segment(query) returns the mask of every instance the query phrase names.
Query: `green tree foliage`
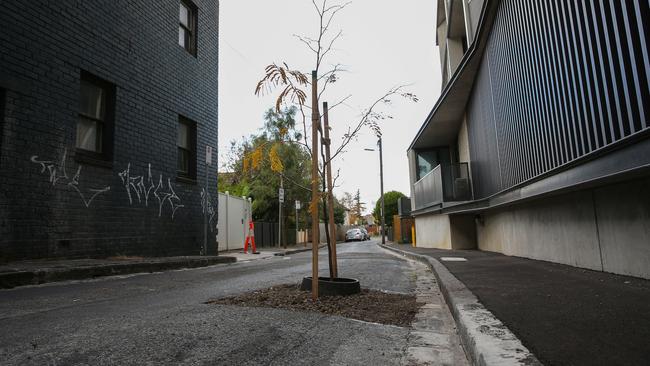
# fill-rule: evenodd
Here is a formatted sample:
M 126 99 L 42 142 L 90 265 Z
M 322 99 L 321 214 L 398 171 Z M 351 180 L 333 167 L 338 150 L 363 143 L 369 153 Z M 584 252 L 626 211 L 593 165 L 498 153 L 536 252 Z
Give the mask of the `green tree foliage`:
M 342 225 L 344 223 L 345 219 L 346 208 L 337 202 L 335 202 L 334 209 L 334 220 L 336 224 L 340 224 Z
M 390 191 L 384 193 L 384 201 L 385 199 L 384 207 L 385 211 L 384 213 L 385 223 L 387 227 L 392 227 L 393 221 L 393 216 L 398 214 L 398 199 L 406 196 L 402 193 L 397 191 Z M 373 215 L 379 226 L 381 218 L 380 216 L 381 206 L 381 197 L 377 202 L 373 211 Z
M 302 138 L 301 134 L 296 131 L 295 120 L 296 108 L 287 108 L 278 113 L 273 109 L 269 109 L 264 116 L 265 123 L 260 131 L 239 142 L 233 141 L 224 167 L 229 173 L 221 173 L 219 178 L 219 191 L 223 192 L 228 191 L 233 195 L 242 196 L 250 196 L 253 200 L 253 216 L 254 220 L 277 222 L 279 209 L 278 194 L 281 176 L 285 192 L 285 202 L 283 206 L 283 217 L 289 220 L 284 222 L 293 225 L 295 214 L 294 201 L 299 200 L 303 203 L 300 218 L 301 223 L 307 222 L 308 214 L 306 208 L 310 198 L 310 159 L 308 153 L 295 141 Z
M 346 210 L 345 206 L 335 197 L 334 198 L 334 222 L 337 224 L 343 224 L 345 220 L 345 216 Z M 321 214 L 321 222 L 324 222 L 323 213 L 322 215 L 323 209 L 323 200 L 319 200 L 319 211 Z

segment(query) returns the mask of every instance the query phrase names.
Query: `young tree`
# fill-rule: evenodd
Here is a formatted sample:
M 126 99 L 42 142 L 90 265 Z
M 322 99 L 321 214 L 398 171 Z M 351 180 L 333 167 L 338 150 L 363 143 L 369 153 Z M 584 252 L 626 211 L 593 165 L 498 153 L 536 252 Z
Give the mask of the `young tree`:
M 417 101 L 416 96 L 404 90 L 404 85 L 393 87 L 381 95 L 365 109 L 361 113 L 357 120 L 347 124 L 347 130 L 343 135 L 337 146 L 332 147 L 330 139 L 326 136 L 329 132 L 329 127 L 322 128 L 320 124 L 321 116 L 319 107 L 329 86 L 335 83 L 343 69 L 341 64 L 336 64 L 324 72 L 321 71 L 327 57 L 331 54 L 335 44 L 342 34 L 341 30 L 333 31 L 332 27 L 338 13 L 350 4 L 349 2 L 332 4 L 325 0 L 319 3 L 312 0 L 312 4 L 317 15 L 317 32 L 315 36 L 295 36 L 314 57 L 311 82 L 305 72 L 290 68 L 286 62 L 269 64 L 265 69 L 265 75 L 258 83 L 255 90 L 256 95 L 280 90 L 276 100 L 276 110 L 280 110 L 283 105 L 293 105 L 297 107 L 303 131 L 301 144 L 314 162 L 321 160 L 312 177 L 312 210 L 317 210 L 318 205 L 314 204 L 315 200 L 321 199 L 324 210 L 332 209 L 333 189 L 336 179 L 331 176 L 331 166 L 333 161 L 344 153 L 348 145 L 356 139 L 363 128 L 370 128 L 377 134 L 381 134 L 379 125 L 381 121 L 393 117 L 380 110 L 381 106 L 390 104 L 393 97 L 400 96 L 412 101 Z M 329 226 L 325 224 L 330 260 L 330 277 L 336 277 L 336 248 L 330 237 Z M 311 134 L 307 126 L 307 110 L 311 110 L 312 118 Z M 349 99 L 349 95 L 332 104 L 332 109 Z M 311 107 L 307 102 L 307 88 L 311 88 Z M 319 136 L 325 147 L 323 151 L 316 142 Z M 317 212 L 312 219 L 315 225 L 318 221 Z M 323 217 L 326 224 L 330 217 L 326 213 Z M 318 182 L 321 186 L 322 192 L 318 192 Z M 308 142 L 309 137 L 312 141 L 311 148 Z M 317 250 L 312 255 L 317 256 Z

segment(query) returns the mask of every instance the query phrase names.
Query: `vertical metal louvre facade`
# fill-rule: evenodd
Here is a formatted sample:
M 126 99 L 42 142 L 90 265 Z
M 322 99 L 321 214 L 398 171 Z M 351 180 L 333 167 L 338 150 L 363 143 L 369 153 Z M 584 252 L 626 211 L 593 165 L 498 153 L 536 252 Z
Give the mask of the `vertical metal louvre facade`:
M 469 141 L 476 198 L 482 198 L 513 186 L 650 128 L 650 65 L 648 52 L 649 0 L 548 0 L 540 1 L 518 0 L 502 0 L 497 14 L 467 110 Z

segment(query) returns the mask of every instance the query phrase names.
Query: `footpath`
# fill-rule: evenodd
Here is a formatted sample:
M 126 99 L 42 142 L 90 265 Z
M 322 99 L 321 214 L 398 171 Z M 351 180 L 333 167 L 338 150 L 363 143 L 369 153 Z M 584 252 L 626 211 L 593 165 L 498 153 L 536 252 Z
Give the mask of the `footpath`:
M 391 243 L 385 247 L 428 264 L 434 272 L 456 321 L 465 347 L 474 364 L 486 365 L 497 364 L 515 364 L 526 365 L 540 362 L 545 365 L 648 365 L 650 361 L 650 280 L 617 275 L 546 262 L 475 250 L 445 250 L 413 247 Z M 514 346 L 519 340 L 523 347 Z
M 302 245 L 296 245 L 284 247 L 264 247 L 258 248 L 258 254 L 251 254 L 251 251 L 244 253 L 242 249 L 222 252 L 224 255 L 234 257 L 237 262 L 247 262 L 281 256 L 288 256 L 294 254 L 313 250 L 312 249 L 310 244 L 306 246 Z M 326 244 L 320 244 L 319 249 L 326 247 Z
M 218 256 L 187 256 L 165 257 L 112 257 L 100 259 L 77 259 L 35 260 L 18 261 L 0 264 L 0 289 L 4 289 L 28 285 L 35 285 L 52 282 L 89 279 L 100 277 L 138 273 L 147 273 L 178 269 L 203 267 L 215 265 L 260 259 L 281 255 L 287 255 L 312 249 L 300 247 L 276 248 L 259 248 L 260 254 L 244 254 L 242 250 L 223 252 Z

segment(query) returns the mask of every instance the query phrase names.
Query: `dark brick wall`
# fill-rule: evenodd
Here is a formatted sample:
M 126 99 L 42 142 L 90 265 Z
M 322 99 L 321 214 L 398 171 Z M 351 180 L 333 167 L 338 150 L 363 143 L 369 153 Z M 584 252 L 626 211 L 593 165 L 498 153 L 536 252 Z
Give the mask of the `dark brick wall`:
M 196 58 L 177 45 L 179 0 L 29 1 L 7 0 L 0 8 L 0 87 L 4 92 L 4 102 L 0 151 L 0 261 L 27 258 L 129 255 L 199 255 L 203 241 L 202 188 L 205 182 L 204 154 L 206 143 L 214 147 L 213 171 L 216 171 L 217 136 L 218 0 L 193 0 L 198 8 L 198 50 Z M 113 153 L 111 164 L 103 166 L 82 161 L 75 151 L 76 124 L 78 119 L 79 79 L 82 70 L 113 83 L 116 89 Z M 177 181 L 177 131 L 179 114 L 197 123 L 197 182 Z M 210 253 L 215 251 L 216 219 L 216 174 L 210 173 L 209 190 L 214 211 L 208 245 Z M 122 179 L 127 168 L 131 178 L 142 177 L 142 186 L 135 180 L 128 190 Z

